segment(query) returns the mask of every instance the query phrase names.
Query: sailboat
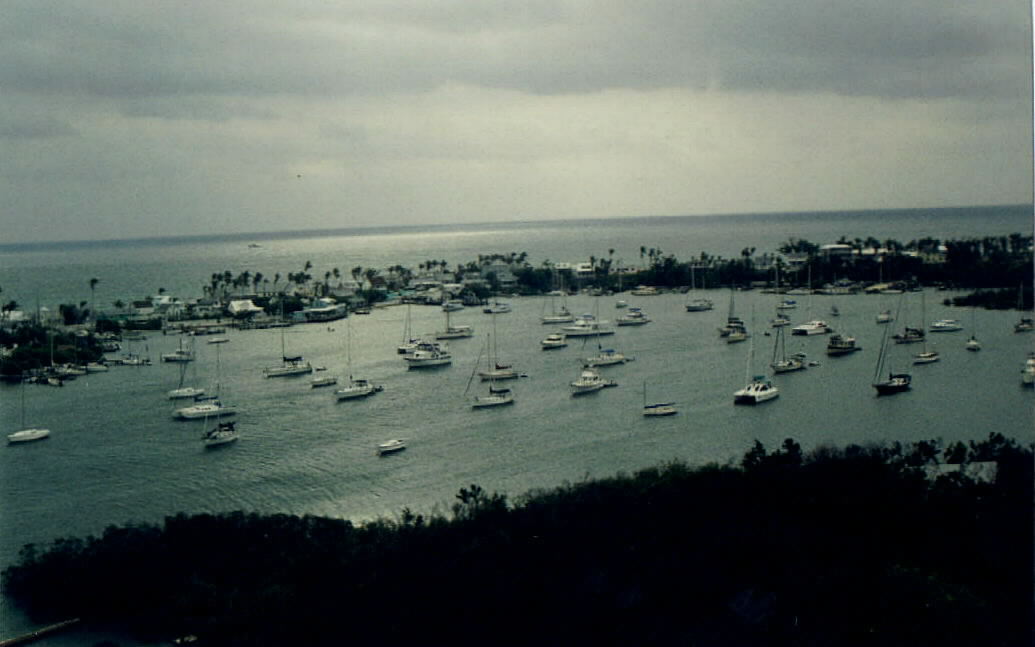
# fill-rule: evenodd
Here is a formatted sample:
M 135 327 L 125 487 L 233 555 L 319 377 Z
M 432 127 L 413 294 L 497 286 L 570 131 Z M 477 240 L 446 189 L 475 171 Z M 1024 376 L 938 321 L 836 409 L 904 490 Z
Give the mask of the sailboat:
M 7 435 L 8 444 L 24 443 L 48 438 L 51 430 L 43 428 L 25 428 L 25 381 L 23 378 L 21 388 L 21 429 Z
M 655 417 L 675 415 L 678 411 L 675 407 L 675 402 L 657 403 L 647 404 L 647 384 L 645 379 L 643 386 L 643 415 L 649 417 Z
M 752 364 L 754 360 L 754 340 L 752 339 L 746 367 L 747 386 L 734 392 L 734 404 L 757 404 L 774 399 L 779 396 L 779 389 L 764 375 L 751 375 Z
M 335 395 L 339 401 L 366 397 L 382 391 L 384 386 L 372 384 L 368 379 L 354 378 L 351 372 L 351 325 L 347 319 L 346 330 L 346 356 L 347 368 L 349 372 L 348 380 L 348 384 L 342 388 L 335 391 Z
M 179 344 L 179 347 L 175 350 L 169 353 L 162 354 L 161 358 L 163 362 L 190 362 L 194 360 L 193 345 L 193 339 L 192 339 L 190 348 L 184 348 L 182 338 L 181 336 Z
M 445 331 L 437 332 L 435 338 L 439 340 L 465 338 L 473 336 L 474 329 L 468 325 L 451 325 L 450 320 L 450 309 L 445 309 L 446 328 Z
M 546 307 L 545 301 L 543 307 L 543 313 L 540 319 L 543 324 L 570 323 L 574 321 L 574 315 L 570 312 L 566 306 L 566 300 L 564 286 L 563 275 L 560 278 L 560 289 L 550 293 L 549 300 L 551 311 L 548 315 L 545 311 Z M 561 296 L 561 304 L 558 308 L 556 301 L 557 296 Z
M 976 336 L 976 308 L 972 308 L 971 312 L 972 316 L 972 334 L 965 345 L 966 350 L 975 352 L 981 350 L 981 345 Z
M 913 364 L 926 364 L 935 362 L 940 360 L 940 356 L 938 352 L 932 349 L 929 350 L 927 345 L 926 336 L 922 339 L 923 349 L 920 353 L 915 354 L 913 360 Z M 921 293 L 922 306 L 921 327 L 926 319 L 925 297 L 925 293 Z
M 236 429 L 236 423 L 232 421 L 217 423 L 216 427 L 209 430 L 201 437 L 206 448 L 213 448 L 221 446 L 237 441 L 239 438 L 239 433 Z
M 311 374 L 314 370 L 310 362 L 306 361 L 303 356 L 287 356 L 285 348 L 285 334 L 284 327 L 281 327 L 281 332 L 282 362 L 281 366 L 266 367 L 263 371 L 264 376 L 268 378 L 277 377 L 287 377 L 307 374 Z
M 707 311 L 713 309 L 714 305 L 711 300 L 697 296 L 692 296 L 685 305 L 686 312 L 692 312 Z M 690 263 L 691 282 L 689 294 L 694 295 L 696 291 L 694 271 L 694 264 Z
M 404 328 L 402 342 L 397 348 L 397 354 L 405 354 L 413 352 L 417 347 L 421 340 L 412 336 L 411 327 L 411 303 L 408 302 L 404 324 Z
M 742 341 L 748 338 L 745 324 L 741 318 L 734 315 L 735 300 L 735 290 L 731 287 L 729 306 L 727 320 L 725 325 L 719 328 L 720 337 L 728 338 L 732 336 L 733 340 L 727 339 L 728 342 L 738 341 Z
M 205 394 L 205 389 L 200 387 L 188 386 L 184 386 L 187 363 L 180 363 L 180 373 L 177 388 L 170 390 L 167 394 L 169 399 L 192 399 Z
M 799 355 L 787 355 L 785 347 L 784 327 L 777 327 L 774 341 L 773 356 L 770 366 L 776 374 L 795 371 L 805 369 L 806 365 L 803 358 Z
M 911 389 L 911 375 L 904 373 L 896 373 L 888 367 L 889 342 L 889 327 L 884 327 L 881 345 L 877 361 L 872 385 L 876 390 L 878 395 L 889 395 Z M 887 379 L 882 379 L 885 370 L 889 371 Z M 901 300 L 898 308 L 901 309 Z M 896 319 L 898 314 L 896 311 Z
M 220 380 L 221 370 L 219 345 L 216 345 L 216 382 L 213 396 L 203 399 L 196 399 L 194 405 L 174 410 L 174 417 L 181 419 L 203 419 L 223 417 L 233 415 L 237 412 L 235 407 L 224 405 L 219 398 L 221 385 Z
M 509 364 L 503 364 L 499 362 L 497 343 L 496 324 L 495 314 L 493 314 L 493 333 L 487 341 L 487 347 L 490 351 L 487 358 L 487 369 L 477 372 L 482 381 L 489 381 L 515 379 L 519 377 L 519 373 Z
M 1029 332 L 1035 329 L 1035 319 L 1022 315 L 1019 321 L 1015 324 L 1014 329 L 1015 332 Z M 1018 294 L 1018 302 L 1017 309 L 1023 313 L 1023 296 L 1024 288 L 1023 284 L 1019 287 Z
M 513 404 L 514 400 L 514 394 L 509 388 L 501 387 L 497 387 L 495 378 L 490 377 L 482 379 L 488 379 L 490 383 L 487 395 L 476 396 L 471 404 L 472 408 L 485 408 Z M 480 353 L 465 390 L 465 397 L 469 390 L 482 355 Z

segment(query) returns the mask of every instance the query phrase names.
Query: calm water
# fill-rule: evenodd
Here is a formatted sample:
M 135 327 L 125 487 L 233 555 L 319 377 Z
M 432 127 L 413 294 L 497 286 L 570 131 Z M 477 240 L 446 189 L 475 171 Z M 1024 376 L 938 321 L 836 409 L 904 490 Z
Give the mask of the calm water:
M 530 489 L 633 470 L 676 458 L 694 463 L 736 461 L 757 437 L 772 448 L 790 436 L 807 448 L 822 444 L 921 439 L 972 440 L 996 431 L 1021 440 L 1032 435 L 1032 392 L 1021 389 L 1019 369 L 1035 338 L 1011 332 L 1018 313 L 953 311 L 939 302 L 951 293 L 927 292 L 926 320 L 953 317 L 965 323 L 965 331 L 931 336 L 943 361 L 913 368 L 913 391 L 877 399 L 870 385 L 882 328 L 873 321 L 878 310 L 896 305 L 890 296 L 801 297 L 799 309 L 790 313 L 796 323 L 817 315 L 856 337 L 865 350 L 843 358 L 824 357 L 825 336 L 788 339 L 788 351 L 802 349 L 822 365 L 776 378 L 782 397 L 755 408 L 733 407 L 731 394 L 771 359 L 773 338 L 761 335 L 776 298 L 756 292 L 736 293 L 736 312 L 755 324 L 754 344 L 725 345 L 715 333 L 729 305 L 729 292 L 710 291 L 718 307 L 709 313 L 686 313 L 682 294 L 624 298 L 655 319 L 645 327 L 624 327 L 600 342 L 637 359 L 626 365 L 601 369 L 621 386 L 573 399 L 566 385 L 578 375 L 580 357 L 595 353 L 596 341 L 574 341 L 565 349 L 541 352 L 539 342 L 553 327 L 539 324 L 544 298 L 512 298 L 513 312 L 494 318 L 499 356 L 528 375 L 511 383 L 518 402 L 502 409 L 470 410 L 469 401 L 486 386 L 470 379 L 494 326 L 492 317 L 472 308 L 453 315 L 453 322 L 475 325 L 477 337 L 452 342 L 454 365 L 431 371 L 408 371 L 394 349 L 401 340 L 407 309 L 396 306 L 328 325 L 297 326 L 283 333 L 288 354 L 302 354 L 333 374 L 346 375 L 346 331 L 352 336 L 353 374 L 383 382 L 386 391 L 365 401 L 337 402 L 329 389 L 309 389 L 308 378 L 263 379 L 261 370 L 280 356 L 280 331 L 232 331 L 217 356 L 227 401 L 241 408 L 237 420 L 243 438 L 233 446 L 206 452 L 198 440 L 204 423 L 175 421 L 164 393 L 177 385 L 179 366 L 121 367 L 70 382 L 65 388 L 0 386 L 0 429 L 19 428 L 24 394 L 27 424 L 50 427 L 53 437 L 39 444 L 0 448 L 0 565 L 12 562 L 21 544 L 96 532 L 123 521 L 156 521 L 176 512 L 258 511 L 320 514 L 360 520 L 410 509 L 446 511 L 458 489 L 471 483 L 516 496 Z M 119 297 L 112 284 L 145 285 L 152 274 L 172 293 L 195 294 L 179 273 L 197 274 L 236 269 L 296 271 L 308 260 L 349 268 L 444 258 L 454 265 L 491 251 L 528 250 L 533 259 L 574 260 L 612 248 L 630 258 L 644 243 L 684 257 L 695 251 L 780 243 L 791 235 L 823 243 L 842 234 L 906 240 L 928 234 L 943 237 L 1023 231 L 1022 218 L 1000 214 L 996 229 L 979 231 L 988 221 L 951 214 L 953 232 L 910 233 L 890 216 L 815 222 L 790 235 L 787 221 L 733 222 L 724 237 L 719 223 L 654 221 L 583 228 L 567 223 L 529 227 L 261 240 L 261 249 L 247 249 L 245 239 L 7 251 L 0 286 L 19 285 L 33 275 L 38 286 L 73 286 L 95 275 Z M 186 375 L 204 386 L 216 381 L 217 348 L 197 338 L 199 358 Z M 438 308 L 415 307 L 410 311 L 414 333 L 432 333 L 446 324 Z M 568 304 L 576 312 L 599 310 L 601 318 L 615 318 L 614 298 L 573 297 Z M 645 420 L 640 412 L 645 389 L 650 400 L 675 400 L 679 416 Z M 176 347 L 181 338 L 158 334 L 132 348 L 153 358 Z M 375 444 L 393 437 L 407 438 L 409 450 L 379 459 Z M 4 638 L 27 627 L 25 619 L 3 602 Z M 920 295 L 906 295 L 902 321 L 920 322 Z M 963 344 L 973 330 L 984 343 L 981 353 L 966 353 Z M 85 638 L 71 634 L 42 644 L 81 644 Z M 20 258 L 36 271 L 10 270 Z M 899 361 L 916 347 L 897 347 Z M 827 316 L 833 304 L 843 313 L 837 319 Z M 730 241 L 751 231 L 757 239 Z

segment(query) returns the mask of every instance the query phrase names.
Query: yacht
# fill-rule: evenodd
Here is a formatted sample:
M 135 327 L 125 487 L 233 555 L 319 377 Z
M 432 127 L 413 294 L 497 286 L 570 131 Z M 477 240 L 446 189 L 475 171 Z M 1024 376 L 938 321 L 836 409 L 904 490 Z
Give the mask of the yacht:
M 560 348 L 567 346 L 567 342 L 565 337 L 563 334 L 553 333 L 547 336 L 546 338 L 541 341 L 541 346 L 543 350 L 546 350 Z
M 562 329 L 567 337 L 592 336 L 612 335 L 615 331 L 606 326 L 607 322 L 598 321 L 592 314 L 586 313 L 577 318 L 571 325 L 562 327 Z
M 831 328 L 824 321 L 818 320 L 812 320 L 794 327 L 791 330 L 792 335 L 803 336 L 809 336 L 821 334 L 826 334 L 831 332 Z
M 384 455 L 394 453 L 406 449 L 406 444 L 404 439 L 393 439 L 379 444 L 378 443 L 377 450 L 378 455 Z
M 435 367 L 451 364 L 452 360 L 451 354 L 445 346 L 435 343 L 421 342 L 413 352 L 403 357 L 410 369 Z
M 763 376 L 756 376 L 748 385 L 734 393 L 734 404 L 756 404 L 777 398 L 779 394 L 779 389 Z
M 570 383 L 572 390 L 572 395 L 580 395 L 598 391 L 608 386 L 615 386 L 614 380 L 606 380 L 602 378 L 598 371 L 591 368 L 587 368 L 582 370 L 578 379 Z
M 942 319 L 932 323 L 930 327 L 930 332 L 952 332 L 962 330 L 962 326 L 957 320 L 951 319 Z
M 350 379 L 348 385 L 335 391 L 335 395 L 339 401 L 367 397 L 376 393 L 383 391 L 383 386 L 372 384 L 369 380 L 360 378 L 354 379 Z
M 181 419 L 201 419 L 211 417 L 220 417 L 234 415 L 236 414 L 236 408 L 231 406 L 225 406 L 218 400 L 209 400 L 186 407 L 175 410 L 174 417 Z
M 514 400 L 513 392 L 507 388 L 497 388 L 490 385 L 489 395 L 480 396 L 476 396 L 472 404 L 472 408 L 483 408 L 513 404 Z
M 602 349 L 598 355 L 587 358 L 583 361 L 583 366 L 589 368 L 622 364 L 632 359 L 627 357 L 623 354 L 611 349 Z
M 858 346 L 856 338 L 838 333 L 835 333 L 829 338 L 826 352 L 828 356 L 837 356 L 849 354 L 853 352 L 861 350 L 861 346 Z
M 210 430 L 203 435 L 202 439 L 206 448 L 212 448 L 228 444 L 239 440 L 239 434 L 236 430 L 235 423 L 231 421 L 218 423 L 216 427 Z
M 634 307 L 629 309 L 627 313 L 617 318 L 616 322 L 618 326 L 638 326 L 650 323 L 651 319 L 639 308 Z
M 276 367 L 266 367 L 263 372 L 264 376 L 268 378 L 277 377 L 287 377 L 307 374 L 311 374 L 314 370 L 310 362 L 306 361 L 302 356 L 289 357 L 283 356 L 283 365 Z
M 24 443 L 44 439 L 49 437 L 50 433 L 50 429 L 34 428 L 30 428 L 14 432 L 7 435 L 8 444 Z

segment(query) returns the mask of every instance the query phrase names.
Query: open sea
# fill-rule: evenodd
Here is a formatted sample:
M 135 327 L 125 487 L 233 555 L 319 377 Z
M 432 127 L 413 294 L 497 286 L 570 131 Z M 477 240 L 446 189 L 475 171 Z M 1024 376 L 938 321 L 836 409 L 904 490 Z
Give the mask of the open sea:
M 734 407 L 732 394 L 772 359 L 774 337 L 765 335 L 777 298 L 760 292 L 701 291 L 716 303 L 714 311 L 687 313 L 685 295 L 568 297 L 568 308 L 614 321 L 618 297 L 644 309 L 653 321 L 642 327 L 622 327 L 599 343 L 636 358 L 628 364 L 600 369 L 620 386 L 574 399 L 567 384 L 578 376 L 581 358 L 597 353 L 597 340 L 571 340 L 565 349 L 542 351 L 538 342 L 555 328 L 538 321 L 549 301 L 544 297 L 507 298 L 514 312 L 491 316 L 474 307 L 451 315 L 452 323 L 474 325 L 475 337 L 451 341 L 452 366 L 409 372 L 395 348 L 402 341 L 408 308 L 396 305 L 341 321 L 275 330 L 228 331 L 229 343 L 216 346 L 196 337 L 197 360 L 187 368 L 187 377 L 206 387 L 216 382 L 217 361 L 224 401 L 237 406 L 240 442 L 210 451 L 199 441 L 205 422 L 175 421 L 166 392 L 177 385 L 180 367 L 157 360 L 180 344 L 180 336 L 154 334 L 126 349 L 150 356 L 155 364 L 83 376 L 61 388 L 0 384 L 0 430 L 20 428 L 23 396 L 27 425 L 51 428 L 50 440 L 0 448 L 0 567 L 14 562 L 21 545 L 72 535 L 84 536 L 127 521 L 159 522 L 168 514 L 238 510 L 324 515 L 361 521 L 402 511 L 447 513 L 457 490 L 473 483 L 515 498 L 532 489 L 626 472 L 676 459 L 694 463 L 738 461 L 757 438 L 772 449 L 791 436 L 807 450 L 820 445 L 931 439 L 978 441 L 994 431 L 1027 443 L 1032 438 L 1033 391 L 1021 388 L 1020 369 L 1035 337 L 1012 332 L 1018 312 L 962 311 L 941 304 L 951 291 L 902 296 L 902 314 L 892 326 L 919 325 L 922 299 L 928 320 L 959 318 L 965 330 L 929 336 L 942 361 L 910 368 L 915 380 L 911 392 L 878 399 L 870 387 L 883 328 L 874 321 L 879 310 L 896 307 L 899 296 L 800 297 L 790 315 L 795 324 L 816 317 L 857 338 L 864 350 L 838 359 L 824 356 L 827 336 L 787 337 L 787 352 L 804 351 L 820 365 L 774 378 L 782 395 L 758 407 Z M 733 257 L 746 247 L 770 253 L 791 236 L 825 244 L 840 237 L 909 240 L 927 236 L 945 239 L 1032 232 L 1032 206 L 1012 207 L 657 218 L 213 236 L 103 242 L 0 244 L 0 297 L 29 309 L 90 300 L 89 278 L 99 278 L 95 297 L 101 306 L 157 293 L 199 298 L 212 272 L 260 271 L 268 277 L 301 270 L 308 260 L 316 279 L 333 268 L 415 266 L 430 259 L 464 264 L 482 254 L 526 251 L 530 262 L 580 262 L 592 255 L 639 265 L 641 245 L 684 259 L 704 253 Z M 352 374 L 384 384 L 384 392 L 365 400 L 337 402 L 331 388 L 310 389 L 309 377 L 266 379 L 261 370 L 280 361 L 281 347 L 345 377 L 347 337 L 351 337 Z M 499 409 L 471 410 L 470 401 L 488 388 L 471 374 L 484 361 L 491 332 L 501 361 L 511 363 L 526 376 L 510 382 L 517 403 Z M 754 335 L 750 343 L 726 344 L 717 335 L 731 301 Z M 441 308 L 409 308 L 413 334 L 430 334 L 446 326 Z M 34 627 L 9 601 L 0 599 L 0 640 Z M 644 399 L 676 402 L 679 415 L 652 419 L 640 415 Z M 41 645 L 88 645 L 102 638 L 74 631 L 46 638 Z M 408 449 L 380 458 L 374 448 L 389 438 L 406 438 Z M 915 345 L 892 348 L 892 361 L 904 368 Z M 972 333 L 984 344 L 977 354 L 963 348 Z

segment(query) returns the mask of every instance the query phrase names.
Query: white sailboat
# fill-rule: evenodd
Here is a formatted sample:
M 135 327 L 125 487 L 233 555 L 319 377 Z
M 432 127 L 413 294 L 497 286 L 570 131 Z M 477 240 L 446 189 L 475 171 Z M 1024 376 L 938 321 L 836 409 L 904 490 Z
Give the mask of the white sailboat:
M 446 327 L 444 331 L 437 332 L 434 337 L 438 340 L 443 340 L 465 338 L 473 336 L 474 331 L 473 327 L 466 325 L 451 325 L 450 320 L 450 310 L 445 308 L 445 313 Z
M 7 435 L 7 440 L 9 444 L 25 443 L 48 438 L 50 434 L 50 430 L 45 428 L 30 428 L 26 427 L 25 418 L 25 386 L 26 382 L 23 378 L 21 386 L 21 429 Z
M 940 360 L 940 354 L 932 348 L 928 349 L 925 335 L 922 341 L 923 345 L 922 351 L 914 355 L 913 360 L 913 365 L 926 364 L 936 362 Z M 921 326 L 926 319 L 925 293 L 921 293 L 922 309 Z
M 696 312 L 712 310 L 714 306 L 713 302 L 709 299 L 700 297 L 696 295 L 696 289 L 694 271 L 695 265 L 690 262 L 690 270 L 691 284 L 688 294 L 691 295 L 685 305 L 686 312 Z
M 493 333 L 487 341 L 488 353 L 486 369 L 477 372 L 482 381 L 491 381 L 515 379 L 519 377 L 519 373 L 509 364 L 504 364 L 499 361 L 497 342 L 498 338 L 496 331 L 496 317 L 493 313 Z
M 349 373 L 348 378 L 348 383 L 343 388 L 335 390 L 335 395 L 339 401 L 364 398 L 383 391 L 383 386 L 374 384 L 366 379 L 356 378 L 352 375 L 351 362 L 351 324 L 347 320 L 346 329 L 346 359 L 347 369 Z
M 647 384 L 645 379 L 643 386 L 643 415 L 649 417 L 657 417 L 674 415 L 678 413 L 674 402 L 654 403 L 648 404 L 647 399 Z
M 287 356 L 285 348 L 285 330 L 282 326 L 279 333 L 281 333 L 282 363 L 280 366 L 275 366 L 267 367 L 262 371 L 265 378 L 280 377 L 288 377 L 311 374 L 314 370 L 310 362 L 306 360 L 301 356 Z
M 974 352 L 980 351 L 982 347 L 976 336 L 976 308 L 972 308 L 971 313 L 972 317 L 972 334 L 965 345 L 966 350 Z
M 193 386 L 184 386 L 185 379 L 188 363 L 180 363 L 179 370 L 180 373 L 177 387 L 167 392 L 168 399 L 192 399 L 204 394 L 205 390 L 204 388 Z
M 174 417 L 186 420 L 216 418 L 229 416 L 237 414 L 236 407 L 224 405 L 220 399 L 221 386 L 220 381 L 221 372 L 219 346 L 216 345 L 216 382 L 213 396 L 203 400 L 196 400 L 194 405 L 174 410 Z
M 770 366 L 776 374 L 806 369 L 806 365 L 803 357 L 799 354 L 787 355 L 785 347 L 785 337 L 783 327 L 777 327 L 774 342 L 773 355 Z
M 411 327 L 411 303 L 406 303 L 406 314 L 404 322 L 404 328 L 402 342 L 397 348 L 397 354 L 405 354 L 413 352 L 417 347 L 421 340 L 412 336 Z
M 489 382 L 488 394 L 475 397 L 471 404 L 472 408 L 485 408 L 513 404 L 514 400 L 514 395 L 510 388 L 496 386 L 496 379 L 490 376 L 486 378 Z M 465 397 L 471 386 L 481 361 L 481 352 L 476 361 L 464 392 Z M 486 355 L 492 355 L 488 350 L 490 344 L 487 342 L 486 346 L 487 350 Z M 492 361 L 490 356 L 490 369 L 491 371 Z M 477 372 L 481 375 L 485 372 Z
M 238 440 L 240 436 L 236 428 L 236 423 L 232 421 L 217 423 L 216 427 L 209 430 L 202 436 L 202 440 L 206 448 L 213 448 L 223 446 Z
M 574 315 L 567 309 L 564 286 L 563 275 L 560 279 L 560 289 L 549 294 L 550 313 L 545 313 L 546 305 L 544 301 L 543 309 L 543 313 L 540 318 L 543 324 L 547 324 L 570 323 L 574 321 Z M 559 295 L 561 299 L 561 303 L 559 307 L 555 301 Z
M 746 365 L 746 386 L 734 392 L 734 404 L 747 404 L 754 405 L 774 399 L 779 396 L 779 389 L 764 375 L 752 375 L 752 366 L 754 359 L 754 340 L 752 340 Z

